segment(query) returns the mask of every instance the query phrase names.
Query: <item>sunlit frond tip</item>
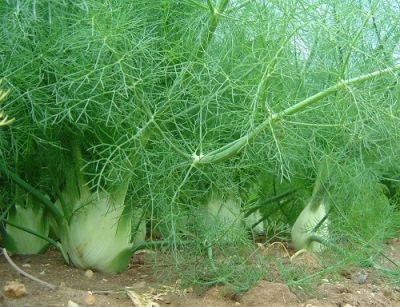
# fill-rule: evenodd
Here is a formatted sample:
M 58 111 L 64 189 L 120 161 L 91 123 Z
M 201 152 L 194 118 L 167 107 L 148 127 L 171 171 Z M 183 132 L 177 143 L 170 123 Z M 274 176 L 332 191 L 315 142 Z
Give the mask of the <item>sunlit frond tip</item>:
M 4 126 L 9 124 L 13 122 L 15 119 L 16 118 L 9 119 L 7 115 L 2 111 L 0 111 L 0 126 Z M 9 91 L 4 91 L 0 89 L 0 102 L 5 99 L 6 96 L 8 95 Z M 0 80 L 0 84 L 2 82 L 1 78 Z
M 4 114 L 5 113 L 0 111 L 0 126 L 4 126 L 9 124 L 13 122 L 15 119 L 16 118 L 8 119 L 8 116 Z

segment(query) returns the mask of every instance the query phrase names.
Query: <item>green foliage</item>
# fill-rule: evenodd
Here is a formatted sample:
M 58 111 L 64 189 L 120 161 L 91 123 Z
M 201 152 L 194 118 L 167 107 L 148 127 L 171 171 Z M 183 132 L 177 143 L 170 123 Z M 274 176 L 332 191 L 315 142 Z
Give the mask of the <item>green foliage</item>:
M 340 191 L 334 191 L 331 200 L 333 205 L 332 210 L 332 214 L 333 218 L 331 227 L 338 236 L 338 241 L 350 242 L 359 248 L 373 249 L 377 249 L 381 243 L 395 236 L 399 229 L 398 223 L 399 213 L 395 206 L 391 204 L 387 196 L 387 188 L 377 180 L 377 176 L 368 169 L 363 169 L 350 165 L 346 165 L 346 173 L 341 173 L 342 176 L 337 178 L 337 184 L 341 187 Z
M 150 239 L 161 239 L 168 243 L 178 266 L 182 264 L 178 247 L 192 239 L 198 247 L 192 249 L 193 258 L 201 257 L 208 273 L 202 276 L 215 282 L 233 283 L 240 275 L 260 278 L 251 268 L 246 268 L 246 257 L 232 260 L 228 254 L 253 245 L 244 226 L 250 211 L 258 213 L 268 239 L 287 240 L 292 225 L 310 199 L 322 159 L 328 157 L 328 183 L 324 196 L 329 213 L 329 240 L 343 248 L 356 244 L 360 248 L 375 246 L 398 231 L 395 221 L 398 213 L 399 97 L 398 62 L 399 20 L 391 1 L 340 1 L 324 4 L 313 1 L 238 1 L 169 0 L 131 1 L 125 0 L 30 1 L 7 1 L 0 8 L 0 55 L 2 78 L 10 91 L 5 106 L 9 115 L 18 119 L 16 123 L 1 130 L 1 204 L 15 204 L 15 177 L 7 177 L 7 170 L 13 171 L 39 194 L 49 196 L 41 202 L 59 225 L 78 235 L 92 231 L 74 224 L 109 216 L 111 226 L 122 220 L 128 221 L 122 240 L 124 264 L 116 269 L 120 272 L 126 265 L 138 225 L 148 224 Z M 76 244 L 62 238 L 62 230 L 53 230 L 63 246 Z M 85 265 L 78 259 L 74 264 L 102 269 L 95 262 Z M 87 201 L 104 207 L 94 209 L 92 217 Z M 220 216 L 228 211 L 234 211 L 233 221 Z M 249 274 L 232 269 L 237 265 Z M 139 215 L 145 222 L 135 223 Z M 115 197 L 119 201 L 103 201 Z

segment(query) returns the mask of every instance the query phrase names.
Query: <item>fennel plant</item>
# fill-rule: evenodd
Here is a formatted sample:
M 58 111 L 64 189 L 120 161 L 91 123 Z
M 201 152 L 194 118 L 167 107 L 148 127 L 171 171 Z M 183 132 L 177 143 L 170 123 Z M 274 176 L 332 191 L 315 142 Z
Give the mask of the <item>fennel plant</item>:
M 333 185 L 324 197 L 329 205 L 329 242 L 344 242 L 343 238 L 355 238 L 360 229 L 353 220 L 360 220 L 361 200 L 364 179 L 376 188 L 379 197 L 364 204 L 367 208 L 379 206 L 384 214 L 378 217 L 366 209 L 369 218 L 382 220 L 387 215 L 397 216 L 380 186 L 382 180 L 395 180 L 396 157 L 399 152 L 398 61 L 399 19 L 392 9 L 392 1 L 336 1 L 327 5 L 307 0 L 291 3 L 285 2 L 211 0 L 161 1 L 88 1 L 62 2 L 29 0 L 22 3 L 7 2 L 0 9 L 1 61 L 4 81 L 10 90 L 6 112 L 19 120 L 3 132 L 1 167 L 4 181 L 2 198 L 15 205 L 15 185 L 23 186 L 41 202 L 50 218 L 51 231 L 66 260 L 77 266 L 119 272 L 126 268 L 135 245 L 143 242 L 146 226 L 150 245 L 154 238 L 163 240 L 172 250 L 178 267 L 186 259 L 180 257 L 178 248 L 190 240 L 199 245 L 192 253 L 206 255 L 210 281 L 233 282 L 228 273 L 214 256 L 216 251 L 225 256 L 226 233 L 234 244 L 226 250 L 252 245 L 244 228 L 249 208 L 260 214 L 257 219 L 269 231 L 279 227 L 279 238 L 288 239 L 291 227 L 311 196 L 322 158 L 327 156 Z M 207 226 L 207 219 L 228 220 L 228 211 L 235 214 L 230 231 Z M 354 173 L 352 169 L 360 169 L 363 175 L 348 193 L 347 184 Z M 277 182 L 273 190 L 265 183 L 272 179 Z M 211 201 L 209 197 L 216 189 L 220 195 Z M 394 234 L 392 227 L 380 239 Z M 99 232 L 95 231 L 98 224 L 105 226 Z M 350 193 L 347 201 L 341 194 Z M 349 227 L 341 227 L 341 220 Z M 203 210 L 208 205 L 208 216 Z

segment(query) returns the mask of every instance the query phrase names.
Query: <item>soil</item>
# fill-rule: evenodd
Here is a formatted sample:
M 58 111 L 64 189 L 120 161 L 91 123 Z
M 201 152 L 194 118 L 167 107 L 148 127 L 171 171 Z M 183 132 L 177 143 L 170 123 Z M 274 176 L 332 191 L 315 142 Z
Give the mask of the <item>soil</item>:
M 340 278 L 322 278 L 314 287 L 312 292 L 302 291 L 299 286 L 290 288 L 282 283 L 268 281 L 267 277 L 259 282 L 245 293 L 234 293 L 223 286 L 214 286 L 201 293 L 190 287 L 184 288 L 179 280 L 172 284 L 168 282 L 162 282 L 162 278 L 155 273 L 151 264 L 147 264 L 143 259 L 149 255 L 145 252 L 140 252 L 135 255 L 129 268 L 121 274 L 107 274 L 89 271 L 67 266 L 57 251 L 51 250 L 44 255 L 21 256 L 13 254 L 12 259 L 22 270 L 48 283 L 55 285 L 56 289 L 51 289 L 18 273 L 1 254 L 0 261 L 0 306 L 146 306 L 171 306 L 175 307 L 194 306 L 226 307 L 235 306 L 266 306 L 277 307 L 290 306 L 317 307 L 338 306 L 342 307 L 361 306 L 400 306 L 400 288 L 394 284 L 388 283 L 387 279 L 370 268 L 353 267 L 347 268 L 340 273 Z M 297 265 L 303 270 L 312 274 L 318 269 L 318 265 L 315 261 L 315 256 L 305 253 L 293 259 L 291 265 Z M 389 241 L 387 254 L 396 261 L 400 260 L 400 239 Z M 288 257 L 282 253 L 276 252 L 276 257 Z

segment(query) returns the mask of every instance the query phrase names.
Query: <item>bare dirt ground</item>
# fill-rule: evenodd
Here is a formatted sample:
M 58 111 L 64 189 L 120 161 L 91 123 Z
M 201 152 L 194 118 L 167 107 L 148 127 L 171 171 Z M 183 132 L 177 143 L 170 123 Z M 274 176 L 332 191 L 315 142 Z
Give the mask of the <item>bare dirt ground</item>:
M 345 270 L 339 274 L 339 278 L 324 278 L 316 285 L 311 293 L 294 288 L 290 288 L 282 283 L 268 281 L 268 276 L 245 293 L 233 293 L 222 286 L 214 286 L 201 293 L 189 287 L 183 288 L 178 279 L 174 285 L 168 282 L 162 283 L 162 276 L 156 276 L 152 266 L 144 261 L 145 253 L 140 253 L 134 256 L 130 268 L 121 274 L 106 274 L 88 271 L 67 266 L 57 251 L 51 250 L 44 255 L 24 256 L 12 256 L 13 261 L 26 272 L 57 287 L 53 290 L 21 275 L 9 265 L 4 256 L 0 254 L 0 306 L 150 306 L 174 306 L 181 307 L 202 306 L 219 307 L 242 306 L 266 306 L 277 307 L 290 306 L 317 307 L 338 306 L 342 307 L 361 306 L 400 306 L 400 288 L 396 284 L 391 284 L 377 272 L 370 268 L 353 267 Z M 303 254 L 293 260 L 293 264 L 311 274 L 319 269 L 311 255 Z M 400 260 L 400 239 L 389 241 L 387 254 L 396 261 Z M 13 298 L 12 289 L 24 286 L 26 294 L 21 297 Z M 277 256 L 285 257 L 283 253 Z

